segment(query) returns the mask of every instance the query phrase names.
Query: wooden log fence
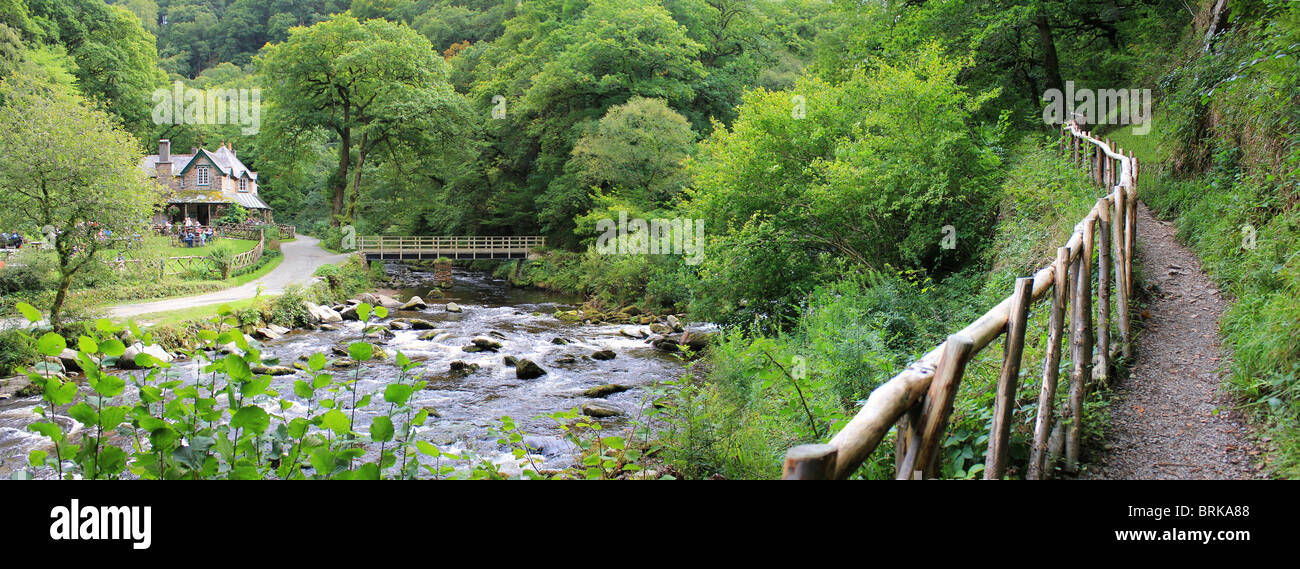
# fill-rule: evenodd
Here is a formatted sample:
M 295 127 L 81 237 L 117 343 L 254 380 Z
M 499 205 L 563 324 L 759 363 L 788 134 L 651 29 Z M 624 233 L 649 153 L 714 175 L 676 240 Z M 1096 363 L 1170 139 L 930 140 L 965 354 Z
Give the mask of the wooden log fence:
M 156 262 L 157 273 L 159 277 L 180 275 L 188 273 L 200 267 L 204 269 L 211 268 L 209 257 L 201 255 L 168 257 L 160 259 Z M 233 273 L 256 264 L 264 254 L 266 244 L 263 232 L 259 228 L 256 233 L 242 237 L 236 237 L 226 234 L 227 237 L 257 239 L 259 243 L 251 250 L 234 255 L 231 266 L 231 272 Z M 141 259 L 122 259 L 109 262 L 119 270 L 125 270 L 129 267 L 142 271 L 146 261 Z
M 826 444 L 796 446 L 788 451 L 783 466 L 783 479 L 845 479 L 851 476 L 896 426 L 895 459 L 897 479 L 935 478 L 942 470 L 940 447 L 966 363 L 1001 335 L 1006 334 L 983 478 L 1000 479 L 1006 475 L 1008 439 L 1030 308 L 1052 291 L 1041 386 L 1026 479 L 1048 478 L 1056 455 L 1064 454 L 1066 468 L 1078 466 L 1081 443 L 1083 402 L 1091 388 L 1111 381 L 1117 347 L 1126 363 L 1132 357 L 1129 307 L 1136 228 L 1136 185 L 1139 169 L 1138 160 L 1072 122 L 1063 127 L 1063 153 L 1108 192 L 1076 226 L 1066 244 L 1058 249 L 1056 262 L 1016 281 L 1013 292 L 996 306 L 870 393 L 860 411 Z M 1059 414 L 1055 408 L 1063 341 L 1068 333 L 1071 362 L 1067 398 Z M 1118 338 L 1110 338 L 1112 321 L 1118 329 Z M 1094 291 L 1094 262 L 1097 277 Z

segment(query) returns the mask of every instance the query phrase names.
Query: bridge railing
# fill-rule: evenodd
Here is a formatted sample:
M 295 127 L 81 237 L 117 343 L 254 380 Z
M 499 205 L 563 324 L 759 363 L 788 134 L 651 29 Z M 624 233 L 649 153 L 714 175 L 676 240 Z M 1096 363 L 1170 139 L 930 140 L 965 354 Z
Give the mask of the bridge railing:
M 358 252 L 380 254 L 384 255 L 444 251 L 452 253 L 491 253 L 496 252 L 503 253 L 531 251 L 545 246 L 545 237 L 539 236 L 357 236 Z
M 878 446 L 892 427 L 896 427 L 895 463 L 897 479 L 934 478 L 940 470 L 941 445 L 967 361 L 1000 336 L 1006 333 L 983 478 L 1000 480 L 1007 471 L 1009 429 L 1017 391 L 1029 308 L 1051 292 L 1048 337 L 1027 479 L 1045 478 L 1062 452 L 1069 464 L 1077 464 L 1080 455 L 1082 405 L 1089 388 L 1109 383 L 1116 357 L 1131 358 L 1129 301 L 1132 288 L 1132 261 L 1136 232 L 1136 182 L 1140 170 L 1137 160 L 1071 123 L 1064 126 L 1062 144 L 1075 164 L 1087 170 L 1095 182 L 1109 191 L 1077 226 L 1065 246 L 1058 248 L 1056 262 L 1016 281 L 1010 296 L 872 392 L 857 415 L 825 444 L 795 446 L 786 454 L 783 471 L 784 479 L 844 479 L 850 477 Z M 1071 309 L 1069 336 L 1071 369 L 1068 380 L 1068 397 L 1058 416 L 1055 408 L 1066 311 Z M 1117 300 L 1118 345 L 1111 343 L 1111 287 Z M 1094 256 L 1098 274 L 1096 322 L 1092 311 Z M 1101 366 L 1093 373 L 1094 347 Z

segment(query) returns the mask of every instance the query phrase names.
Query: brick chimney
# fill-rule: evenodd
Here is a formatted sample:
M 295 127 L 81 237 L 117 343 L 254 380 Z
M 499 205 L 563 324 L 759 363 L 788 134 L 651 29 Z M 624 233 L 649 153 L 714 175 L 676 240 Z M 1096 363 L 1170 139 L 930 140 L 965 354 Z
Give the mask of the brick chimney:
M 172 165 L 170 151 L 170 141 L 162 138 L 159 142 L 159 158 L 156 164 L 157 172 L 157 181 L 161 184 L 171 186 L 172 170 Z

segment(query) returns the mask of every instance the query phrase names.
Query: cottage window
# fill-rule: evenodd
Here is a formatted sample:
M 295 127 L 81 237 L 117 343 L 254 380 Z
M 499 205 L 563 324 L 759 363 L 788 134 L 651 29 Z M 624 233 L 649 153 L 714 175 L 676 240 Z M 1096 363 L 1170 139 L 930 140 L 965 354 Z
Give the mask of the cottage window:
M 247 183 L 247 179 L 241 178 L 239 181 L 239 192 L 248 192 Z
M 205 166 L 200 166 L 196 168 L 197 176 L 197 185 L 204 186 L 209 185 L 210 181 L 209 180 L 208 168 Z

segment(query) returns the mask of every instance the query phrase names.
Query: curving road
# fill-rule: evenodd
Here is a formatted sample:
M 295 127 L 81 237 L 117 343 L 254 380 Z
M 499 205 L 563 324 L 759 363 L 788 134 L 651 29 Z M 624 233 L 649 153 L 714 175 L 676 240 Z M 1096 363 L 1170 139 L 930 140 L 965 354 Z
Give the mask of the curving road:
M 318 267 L 343 261 L 349 254 L 333 254 L 319 247 L 319 239 L 300 234 L 295 241 L 282 243 L 280 248 L 285 258 L 277 268 L 261 278 L 238 287 L 201 295 L 164 300 L 114 306 L 108 310 L 108 318 L 126 318 L 152 313 L 237 301 L 255 297 L 259 286 L 263 287 L 262 294 L 280 294 L 290 284 L 308 284 L 314 280 L 313 274 Z

